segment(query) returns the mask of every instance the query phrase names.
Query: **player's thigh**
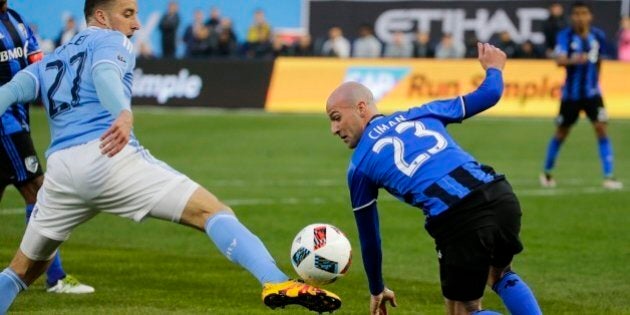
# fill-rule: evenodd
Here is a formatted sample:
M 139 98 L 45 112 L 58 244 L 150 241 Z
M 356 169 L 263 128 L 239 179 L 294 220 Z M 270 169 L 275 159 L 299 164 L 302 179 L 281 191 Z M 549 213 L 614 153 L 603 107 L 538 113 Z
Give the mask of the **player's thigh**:
M 112 161 L 106 166 L 109 176 L 107 180 L 102 182 L 100 190 L 103 192 L 95 198 L 94 203 L 99 210 L 137 221 L 143 220 L 147 215 L 168 221 L 179 222 L 183 211 L 194 192 L 198 189 L 199 185 L 184 175 L 173 169 L 163 162 L 156 159 L 146 150 L 141 147 L 128 146 Z
M 439 262 L 439 268 L 442 293 L 445 298 L 451 301 L 457 301 L 464 302 L 479 300 L 483 295 L 488 275 L 491 258 L 491 252 L 486 248 L 476 229 L 446 242 L 442 242 L 436 246 Z
M 585 100 L 583 104 L 583 107 L 587 116 L 591 122 L 595 124 L 598 123 L 606 124 L 608 121 L 608 115 L 606 110 L 604 106 L 603 100 L 601 96 L 598 96 L 593 98 Z
M 68 166 L 60 157 L 61 156 L 55 153 L 48 158 L 48 171 L 43 183 L 37 194 L 37 200 L 30 218 L 28 228 L 47 238 L 59 241 L 63 241 L 67 239 L 76 226 L 92 218 L 97 212 L 92 209 L 90 204 L 77 192 L 75 185 L 74 178 L 66 171 Z
M 578 120 L 581 109 L 580 103 L 576 101 L 568 100 L 561 101 L 559 114 L 556 118 L 556 126 L 563 127 L 567 128 L 572 126 Z
M 491 258 L 491 266 L 501 269 L 508 267 L 511 264 L 513 257 L 523 250 L 523 246 L 520 237 L 521 221 L 522 213 L 519 201 L 512 191 L 511 186 L 506 182 L 495 188 L 498 195 L 491 206 L 494 213 L 494 228 L 479 231 L 479 237 L 487 248 L 492 253 Z

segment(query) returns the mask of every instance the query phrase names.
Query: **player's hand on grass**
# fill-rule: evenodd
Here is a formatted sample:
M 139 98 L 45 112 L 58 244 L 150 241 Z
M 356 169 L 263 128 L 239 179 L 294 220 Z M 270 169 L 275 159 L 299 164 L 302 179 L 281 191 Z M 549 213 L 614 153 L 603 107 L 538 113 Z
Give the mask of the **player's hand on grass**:
M 478 43 L 478 58 L 482 66 L 485 70 L 489 68 L 495 68 L 503 71 L 506 61 L 507 57 L 503 51 L 496 47 L 490 44 L 486 43 Z
M 370 315 L 388 315 L 387 308 L 387 302 L 389 302 L 392 307 L 397 307 L 396 297 L 394 292 L 386 287 L 383 292 L 376 296 L 372 295 L 370 303 Z
M 112 157 L 121 151 L 126 146 L 130 139 L 130 136 L 133 125 L 133 116 L 131 112 L 127 110 L 122 110 L 119 115 L 112 125 L 100 138 L 101 142 L 100 147 L 102 154 Z

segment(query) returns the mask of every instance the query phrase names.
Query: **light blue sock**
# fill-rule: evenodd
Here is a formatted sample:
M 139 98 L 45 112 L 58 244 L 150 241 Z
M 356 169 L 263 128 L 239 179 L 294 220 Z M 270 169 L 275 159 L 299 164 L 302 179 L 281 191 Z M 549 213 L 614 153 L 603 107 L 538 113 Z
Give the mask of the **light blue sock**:
M 10 268 L 6 268 L 0 274 L 0 314 L 5 314 L 17 296 L 22 290 L 26 290 L 27 286 Z
M 481 310 L 471 313 L 474 315 L 501 315 L 503 314 L 494 311 L 488 310 Z
M 553 168 L 555 164 L 556 159 L 563 141 L 559 140 L 554 136 L 550 141 L 548 145 L 544 168 L 545 173 L 550 173 Z
M 47 283 L 48 287 L 52 287 L 52 286 L 56 285 L 57 281 L 62 279 L 66 277 L 66 274 L 62 266 L 60 254 L 58 250 L 52 262 L 46 272 L 47 276 Z M 25 209 L 26 211 L 26 222 L 28 223 L 34 207 L 34 204 L 27 204 Z
M 543 314 L 532 291 L 522 279 L 518 275 L 513 272 L 508 272 L 493 286 L 493 290 L 498 294 L 509 311 L 513 315 L 534 315 Z
M 231 261 L 243 267 L 256 277 L 261 284 L 270 283 L 277 283 L 286 281 L 288 278 L 283 272 L 279 270 L 270 254 L 260 239 L 253 234 L 243 225 L 238 220 L 235 216 L 227 212 L 220 212 L 209 218 L 205 225 L 205 230 L 207 234 L 213 241 L 220 251 Z
M 598 146 L 599 154 L 602 165 L 603 172 L 605 177 L 611 177 L 613 174 L 613 152 L 612 145 L 608 137 L 598 138 Z

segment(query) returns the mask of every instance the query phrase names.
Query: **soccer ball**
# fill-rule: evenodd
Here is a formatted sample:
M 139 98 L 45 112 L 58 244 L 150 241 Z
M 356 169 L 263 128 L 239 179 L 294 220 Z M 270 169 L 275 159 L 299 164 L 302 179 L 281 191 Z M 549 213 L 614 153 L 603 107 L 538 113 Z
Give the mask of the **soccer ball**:
M 315 285 L 321 285 L 331 283 L 345 274 L 350 266 L 351 262 L 351 246 L 349 241 L 339 229 L 331 225 L 322 223 L 308 225 L 295 236 L 291 250 L 291 262 L 298 275 L 308 283 Z

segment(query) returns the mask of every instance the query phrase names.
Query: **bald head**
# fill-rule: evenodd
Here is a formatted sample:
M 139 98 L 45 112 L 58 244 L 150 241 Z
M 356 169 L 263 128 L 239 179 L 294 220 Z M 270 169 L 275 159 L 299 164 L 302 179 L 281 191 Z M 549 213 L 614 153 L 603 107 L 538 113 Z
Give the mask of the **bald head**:
M 376 106 L 374 102 L 374 98 L 372 92 L 365 86 L 356 82 L 345 82 L 335 89 L 328 98 L 327 105 L 327 111 L 330 107 L 337 106 L 358 106 L 359 103 L 363 102 L 368 107 L 376 111 Z
M 372 117 L 379 114 L 375 104 L 373 95 L 369 89 L 360 83 L 354 82 L 346 82 L 339 86 L 332 92 L 327 101 L 326 108 L 327 113 L 331 122 L 331 132 L 335 135 L 339 136 L 350 148 L 355 148 L 359 141 L 366 126 Z

